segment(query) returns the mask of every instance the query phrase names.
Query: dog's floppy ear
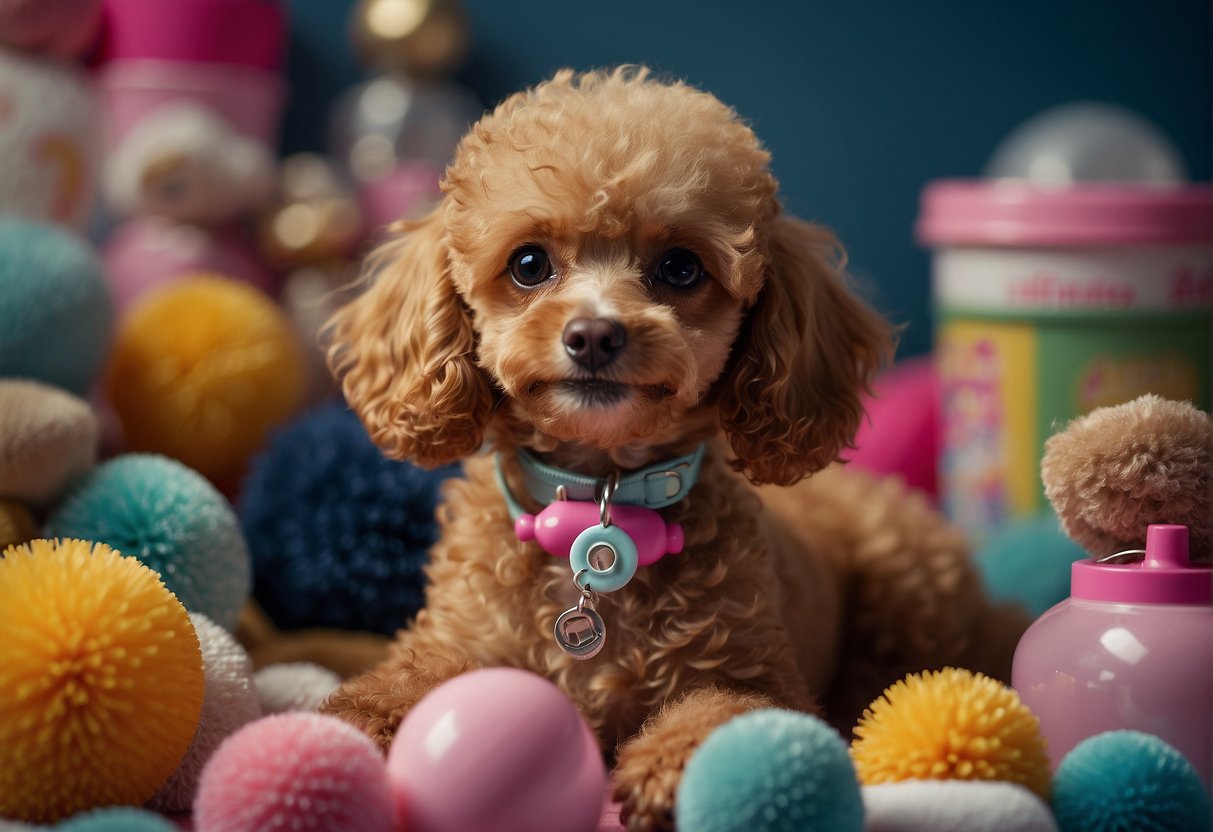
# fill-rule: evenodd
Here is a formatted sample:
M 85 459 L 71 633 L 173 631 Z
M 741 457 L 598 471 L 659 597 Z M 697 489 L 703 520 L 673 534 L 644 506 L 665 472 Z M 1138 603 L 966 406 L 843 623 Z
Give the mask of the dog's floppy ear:
M 400 224 L 396 238 L 381 245 L 367 260 L 369 286 L 363 294 L 336 312 L 327 325 L 329 366 L 340 380 L 346 400 L 362 420 L 372 439 L 388 456 L 432 468 L 462 458 L 479 448 L 492 406 L 492 395 L 487 382 L 475 363 L 475 340 L 470 316 L 451 283 L 440 208 L 421 221 Z
M 750 313 L 734 351 L 732 368 L 722 388 L 719 403 L 722 424 L 736 458 L 732 464 L 755 483 L 791 484 L 833 462 L 852 439 L 863 414 L 861 398 L 875 372 L 892 354 L 891 330 L 881 317 L 848 291 L 844 280 L 842 248 L 829 230 L 782 215 L 774 220 L 768 236 L 769 260 L 764 285 Z

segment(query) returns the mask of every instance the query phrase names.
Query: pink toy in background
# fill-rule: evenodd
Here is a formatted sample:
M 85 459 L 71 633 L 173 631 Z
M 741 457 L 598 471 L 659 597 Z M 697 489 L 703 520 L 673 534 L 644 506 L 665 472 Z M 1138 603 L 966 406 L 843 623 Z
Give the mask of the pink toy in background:
M 285 101 L 285 84 L 281 75 L 286 39 L 286 11 L 276 0 L 143 0 L 104 0 L 104 36 L 99 56 L 99 81 L 105 101 L 109 147 L 115 148 L 133 127 L 165 104 L 189 101 L 222 118 L 240 133 L 271 148 L 276 143 L 281 114 Z
M 1132 729 L 1154 734 L 1184 753 L 1208 784 L 1213 771 L 1213 567 L 1189 563 L 1187 526 L 1150 524 L 1141 560 L 1125 564 L 1121 558 L 1076 561 L 1072 566 L 1071 597 L 1046 612 L 1022 637 L 1014 658 L 1013 687 L 1038 717 L 1054 769 L 1081 740 L 1108 730 Z
M 97 108 L 96 95 L 81 68 L 64 59 L 79 56 L 95 39 L 101 0 L 0 0 L 0 214 L 62 224 L 83 232 L 89 219 L 100 146 L 96 136 Z
M 493 668 L 462 674 L 433 690 L 409 711 L 393 741 L 388 756 L 388 773 L 397 797 L 398 827 L 409 832 L 465 832 L 491 829 L 495 832 L 592 832 L 598 828 L 607 781 L 605 766 L 594 736 L 572 702 L 551 683 L 534 674 L 512 668 Z
M 272 295 L 279 283 L 261 261 L 246 236 L 235 228 L 205 229 L 193 225 L 177 224 L 156 216 L 134 218 L 119 227 L 106 242 L 103 253 L 108 278 L 117 313 L 120 317 L 142 293 L 173 278 L 204 273 L 215 273 L 245 281 Z
M 853 465 L 877 474 L 899 476 L 911 487 L 937 498 L 937 472 L 940 449 L 938 380 L 931 356 L 919 356 L 899 362 L 876 380 L 874 393 L 864 399 L 866 415 L 857 432 L 853 447 L 841 455 Z
M 61 57 L 81 57 L 94 45 L 99 28 L 101 13 L 101 0 L 0 0 L 0 46 L 9 47 Z
M 119 218 L 134 218 L 109 241 L 104 253 L 120 311 L 144 289 L 188 273 L 217 272 L 250 282 L 275 295 L 279 281 L 258 258 L 255 246 L 243 223 L 272 199 L 276 175 L 274 151 L 285 94 L 280 70 L 286 38 L 285 11 L 279 0 L 105 0 L 104 35 L 100 51 L 99 85 L 105 111 L 107 155 L 104 182 L 109 209 Z

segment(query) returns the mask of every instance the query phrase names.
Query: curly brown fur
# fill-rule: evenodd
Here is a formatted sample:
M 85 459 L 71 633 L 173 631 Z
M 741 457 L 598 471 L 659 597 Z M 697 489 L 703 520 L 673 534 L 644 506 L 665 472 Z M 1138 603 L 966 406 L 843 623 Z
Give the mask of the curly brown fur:
M 627 69 L 579 76 L 569 72 L 504 102 L 464 139 L 444 183 L 445 198 L 433 214 L 379 254 L 368 292 L 334 319 L 331 358 L 350 401 L 384 451 L 429 465 L 464 457 L 483 442 L 500 453 L 512 491 L 528 504 L 513 449 L 523 446 L 555 465 L 594 475 L 641 467 L 709 443 L 700 478 L 688 496 L 660 513 L 686 530 L 686 551 L 640 570 L 625 588 L 600 598 L 609 638 L 595 659 L 579 663 L 559 651 L 551 637 L 553 621 L 578 598 L 566 563 L 517 540 L 488 456 L 465 458 L 465 478 L 447 482 L 430 564 L 427 605 L 375 672 L 347 684 L 326 706 L 386 742 L 398 717 L 425 690 L 461 666 L 515 666 L 545 675 L 577 702 L 609 756 L 619 747 L 619 788 L 632 829 L 665 829 L 682 763 L 714 724 L 757 703 L 813 711 L 817 700 L 837 704 L 836 723 L 848 728 L 860 708 L 906 670 L 971 660 L 1005 675 L 1011 655 L 1004 636 L 985 657 L 974 640 L 1006 627 L 1012 644 L 1024 622 L 999 617 L 984 604 L 960 539 L 919 499 L 832 468 L 789 488 L 755 490 L 754 483 L 791 485 L 829 465 L 851 438 L 867 382 L 891 350 L 890 328 L 847 290 L 838 243 L 828 231 L 782 214 L 766 150 L 734 112 L 706 93 Z M 623 347 L 600 367 L 578 362 L 562 340 L 567 324 L 579 317 L 614 321 L 627 333 Z M 540 247 L 552 264 L 551 276 L 529 289 L 511 278 L 511 259 L 523 246 Z M 658 264 L 674 250 L 691 251 L 703 265 L 704 278 L 684 290 L 662 280 Z M 604 384 L 614 392 L 604 401 L 590 394 Z
M 1213 419 L 1187 402 L 1169 401 L 1153 394 L 1124 404 L 1101 408 L 1077 419 L 1046 442 L 1042 470 L 1046 493 L 1067 534 L 1096 557 L 1143 546 L 1149 523 L 1175 523 L 1189 526 L 1191 558 L 1205 563 L 1213 559 Z
M 391 457 L 435 466 L 471 453 L 480 445 L 483 426 L 492 403 L 489 387 L 473 363 L 474 333 L 447 276 L 448 264 L 440 219 L 434 217 L 398 226 L 402 236 L 379 249 L 369 262 L 370 289 L 337 312 L 329 325 L 329 336 L 336 345 L 329 357 L 332 368 L 342 380 L 346 401 L 359 413 L 372 439 Z
M 887 356 L 888 328 L 865 307 L 855 303 L 840 280 L 834 279 L 845 260 L 836 238 L 823 228 L 782 216 L 771 223 L 768 232 L 772 267 L 770 277 L 749 319 L 747 331 L 737 347 L 737 365 L 724 385 L 720 403 L 720 420 L 729 438 L 739 467 L 753 482 L 789 485 L 834 461 L 839 449 L 850 443 L 863 413 L 861 401 L 856 395 Z

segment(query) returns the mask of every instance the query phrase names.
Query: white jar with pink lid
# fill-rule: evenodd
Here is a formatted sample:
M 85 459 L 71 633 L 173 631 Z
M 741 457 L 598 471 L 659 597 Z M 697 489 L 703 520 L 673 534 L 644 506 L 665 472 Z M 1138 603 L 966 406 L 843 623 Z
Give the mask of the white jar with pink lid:
M 1121 403 L 1149 392 L 1209 409 L 1213 305 L 1213 191 L 1208 184 L 1092 181 L 1044 185 L 1028 179 L 940 180 L 925 187 L 917 233 L 933 250 L 933 288 L 942 429 L 941 494 L 949 516 L 979 540 L 1011 518 L 1033 515 L 1047 508 L 1038 474 L 1044 440 L 1061 424 L 1096 407 Z

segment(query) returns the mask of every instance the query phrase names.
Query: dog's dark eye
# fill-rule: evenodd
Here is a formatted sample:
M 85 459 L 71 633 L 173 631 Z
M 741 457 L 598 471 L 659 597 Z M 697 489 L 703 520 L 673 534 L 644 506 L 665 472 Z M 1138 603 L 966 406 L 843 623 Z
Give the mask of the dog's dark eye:
M 685 249 L 680 248 L 671 250 L 662 256 L 657 265 L 654 275 L 654 279 L 680 289 L 690 289 L 697 285 L 703 278 L 705 274 L 701 261 L 695 254 Z
M 528 245 L 520 248 L 512 255 L 509 264 L 509 272 L 515 283 L 524 288 L 534 287 L 544 282 L 554 275 L 554 270 L 549 257 L 542 247 L 532 245 Z

